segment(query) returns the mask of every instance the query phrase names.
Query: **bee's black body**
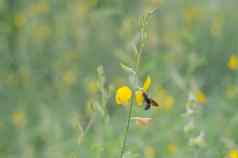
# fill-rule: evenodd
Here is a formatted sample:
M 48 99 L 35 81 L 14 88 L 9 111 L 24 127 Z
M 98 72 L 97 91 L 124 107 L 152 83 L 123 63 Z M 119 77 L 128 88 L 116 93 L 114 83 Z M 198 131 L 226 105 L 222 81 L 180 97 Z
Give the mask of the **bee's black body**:
M 151 98 L 144 92 L 143 91 L 143 95 L 145 104 L 145 108 L 143 109 L 148 110 L 150 109 L 152 105 L 155 106 L 159 106 L 159 104 Z

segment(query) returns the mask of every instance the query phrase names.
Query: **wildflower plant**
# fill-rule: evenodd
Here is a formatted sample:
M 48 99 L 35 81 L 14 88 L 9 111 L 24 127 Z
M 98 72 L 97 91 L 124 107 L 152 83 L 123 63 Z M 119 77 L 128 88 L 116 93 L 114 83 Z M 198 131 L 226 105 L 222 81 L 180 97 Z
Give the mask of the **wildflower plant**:
M 144 125 L 148 124 L 151 120 L 151 118 L 136 117 L 132 117 L 133 107 L 136 102 L 136 105 L 140 106 L 145 102 L 145 98 L 144 94 L 149 88 L 151 84 L 151 80 L 150 76 L 147 76 L 142 87 L 139 83 L 140 83 L 138 72 L 140 63 L 141 55 L 142 54 L 145 43 L 144 42 L 147 37 L 146 27 L 149 23 L 151 17 L 155 12 L 158 9 L 154 9 L 156 10 L 153 10 L 147 14 L 139 18 L 139 19 L 140 30 L 138 34 L 139 39 L 134 43 L 132 45 L 133 50 L 135 58 L 133 60 L 135 64 L 131 66 L 126 65 L 121 63 L 121 68 L 126 72 L 129 74 L 129 81 L 131 85 L 132 88 L 128 87 L 130 86 L 124 85 L 120 87 L 116 90 L 115 99 L 115 100 L 118 105 L 129 106 L 129 111 L 126 128 L 120 155 L 120 158 L 124 157 L 124 153 L 126 148 L 126 143 L 130 126 L 131 119 L 135 120 L 139 124 Z
M 183 115 L 185 119 L 186 122 L 184 126 L 184 132 L 185 134 L 188 138 L 188 145 L 192 147 L 193 153 L 195 157 L 202 156 L 198 154 L 200 154 L 200 150 L 203 149 L 204 146 L 206 146 L 206 142 L 205 135 L 204 131 L 199 127 L 198 118 L 197 120 L 199 112 L 201 106 L 198 105 L 199 101 L 196 96 L 193 95 L 193 93 L 191 93 L 188 98 L 188 100 L 185 106 L 186 110 L 186 111 Z

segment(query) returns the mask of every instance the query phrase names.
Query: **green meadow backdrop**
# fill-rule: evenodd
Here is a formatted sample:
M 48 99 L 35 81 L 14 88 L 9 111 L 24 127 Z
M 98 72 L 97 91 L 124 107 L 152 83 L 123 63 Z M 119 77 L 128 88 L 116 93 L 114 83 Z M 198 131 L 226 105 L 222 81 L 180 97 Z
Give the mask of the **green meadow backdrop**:
M 151 78 L 151 86 L 148 92 L 161 106 L 145 111 L 143 107 L 133 107 L 133 117 L 147 117 L 153 119 L 148 123 L 142 123 L 137 120 L 131 120 L 124 158 L 158 158 L 162 157 L 179 158 L 199 157 L 212 158 L 238 158 L 238 30 L 238 23 L 237 0 L 202 0 L 198 1 L 186 0 L 70 0 L 0 0 L 0 157 L 7 158 L 119 158 L 126 128 L 129 106 L 116 105 L 115 94 L 118 87 L 125 85 L 131 86 L 128 80 L 128 73 L 123 70 L 121 63 L 131 68 L 135 63 L 134 47 L 139 38 L 141 29 L 145 30 L 145 38 L 138 73 L 141 85 L 148 74 Z M 147 15 L 154 11 L 146 26 L 141 28 L 140 19 Z

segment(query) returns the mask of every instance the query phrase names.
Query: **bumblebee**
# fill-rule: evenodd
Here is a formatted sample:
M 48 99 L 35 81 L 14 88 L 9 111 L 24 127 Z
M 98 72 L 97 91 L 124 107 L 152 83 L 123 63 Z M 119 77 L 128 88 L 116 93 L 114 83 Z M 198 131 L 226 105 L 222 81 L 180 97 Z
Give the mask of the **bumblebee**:
M 147 110 L 149 110 L 151 107 L 152 106 L 158 107 L 159 105 L 156 101 L 148 96 L 148 93 L 147 95 L 144 91 L 143 94 L 143 96 L 145 105 L 144 109 Z

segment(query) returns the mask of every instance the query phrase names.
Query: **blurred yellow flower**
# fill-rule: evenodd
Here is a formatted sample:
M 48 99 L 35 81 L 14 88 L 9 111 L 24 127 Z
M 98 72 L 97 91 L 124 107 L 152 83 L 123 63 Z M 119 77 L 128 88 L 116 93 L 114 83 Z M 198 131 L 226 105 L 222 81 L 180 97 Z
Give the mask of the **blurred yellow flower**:
M 22 112 L 13 112 L 12 114 L 12 118 L 13 124 L 16 126 L 14 127 L 21 128 L 25 125 L 25 114 Z
M 142 105 L 144 100 L 143 95 L 143 91 L 139 90 L 137 91 L 136 91 L 135 95 L 136 103 L 139 107 L 140 106 Z
M 145 80 L 143 85 L 143 89 L 137 90 L 135 94 L 136 103 L 138 106 L 142 105 L 144 100 L 143 93 L 144 92 L 146 92 L 149 88 L 151 84 L 151 80 L 150 76 L 147 76 L 146 80 Z
M 96 80 L 90 80 L 89 82 L 88 80 L 87 86 L 88 92 L 93 95 L 97 93 L 98 89 L 97 82 Z
M 163 105 L 166 110 L 169 110 L 173 107 L 174 103 L 174 97 L 172 96 L 168 96 L 168 95 L 164 97 L 163 101 Z
M 132 96 L 132 92 L 130 88 L 126 86 L 124 86 L 119 88 L 118 88 L 116 92 L 115 99 L 117 104 L 122 105 L 128 105 Z
M 66 51 L 65 51 L 62 58 L 63 58 L 65 62 L 78 62 L 80 58 L 80 53 L 73 50 L 68 50 Z
M 191 28 L 192 25 L 198 18 L 199 17 L 201 16 L 201 10 L 198 8 L 192 7 L 188 7 L 190 8 L 186 8 L 184 12 L 184 17 L 186 25 L 188 28 Z
M 17 28 L 18 26 L 18 28 L 23 26 L 26 22 L 26 17 L 23 15 L 16 15 L 14 21 L 15 19 L 15 24 Z
M 137 125 L 144 126 L 148 125 L 151 121 L 152 119 L 153 118 L 145 117 L 132 117 L 132 120 L 135 120 Z
M 232 85 L 228 85 L 225 89 L 225 95 L 231 98 L 234 97 L 236 97 L 238 94 L 238 86 L 236 85 L 230 84 Z
M 223 22 L 221 18 L 221 16 L 215 16 L 212 20 L 211 26 L 210 30 L 212 35 L 215 36 L 220 36 L 222 32 L 222 23 L 223 25 L 222 21 Z
M 90 6 L 88 2 L 89 1 L 81 1 L 83 2 L 80 1 L 78 5 L 78 9 L 77 9 L 79 13 L 79 15 L 83 15 L 88 14 L 86 13 L 90 10 Z
M 232 54 L 229 59 L 228 62 L 228 64 L 227 65 L 230 70 L 234 70 L 233 71 L 238 69 L 238 56 L 234 54 Z
M 196 101 L 201 104 L 202 104 L 206 103 L 207 99 L 206 95 L 205 94 L 202 90 L 199 90 L 195 92 Z
M 158 97 L 160 101 L 161 106 L 167 111 L 171 110 L 173 107 L 175 103 L 175 101 L 174 97 L 168 94 L 167 90 L 162 87 L 159 87 L 158 90 Z
M 192 7 L 188 7 L 190 8 L 186 8 L 184 12 L 184 16 L 187 18 L 192 18 L 196 17 L 200 15 L 200 10 L 198 8 Z
M 176 153 L 177 149 L 177 145 L 172 143 L 173 144 L 168 144 L 167 149 L 169 154 L 171 154 L 171 155 Z
M 3 128 L 4 127 L 4 123 L 0 121 L 0 128 Z
M 37 25 L 33 25 L 32 28 L 32 37 L 35 39 L 33 40 L 42 41 L 47 40 L 50 35 L 51 31 L 49 26 L 45 24 L 39 24 Z
M 156 156 L 156 149 L 152 146 L 147 146 L 144 150 L 144 157 L 147 158 L 155 158 Z
M 36 14 L 47 13 L 49 11 L 49 7 L 48 3 L 44 2 L 39 2 L 41 3 L 34 3 L 29 10 L 29 14 L 35 15 Z
M 66 87 L 70 87 L 74 84 L 76 80 L 76 76 L 74 72 L 70 71 L 66 71 L 63 75 L 63 80 L 64 84 Z
M 238 150 L 236 149 L 231 149 L 228 154 L 228 158 L 238 158 Z

